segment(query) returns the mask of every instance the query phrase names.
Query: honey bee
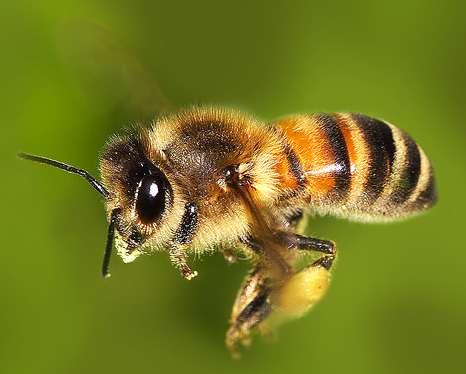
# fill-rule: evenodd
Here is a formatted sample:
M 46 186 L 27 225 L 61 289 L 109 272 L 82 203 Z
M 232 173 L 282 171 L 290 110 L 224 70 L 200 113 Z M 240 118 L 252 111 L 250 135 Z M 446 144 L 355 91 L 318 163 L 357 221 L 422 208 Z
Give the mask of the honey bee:
M 103 276 L 108 278 L 110 257 L 114 246 L 125 263 L 132 262 L 142 253 L 160 250 L 167 251 L 172 264 L 188 281 L 198 274 L 188 263 L 188 255 L 220 250 L 231 261 L 235 254 L 248 257 L 252 264 L 252 269 L 245 279 L 235 299 L 226 338 L 226 346 L 233 352 L 250 342 L 252 331 L 266 332 L 278 321 L 300 317 L 321 299 L 329 285 L 331 270 L 337 253 L 334 242 L 298 234 L 298 226 L 302 218 L 310 214 L 326 214 L 363 222 L 393 221 L 417 214 L 431 207 L 437 199 L 432 165 L 422 149 L 403 131 L 388 123 L 364 115 L 348 113 L 300 115 L 286 117 L 268 125 L 247 114 L 232 109 L 199 106 L 159 118 L 150 125 L 111 139 L 105 147 L 100 159 L 101 183 L 84 170 L 46 158 L 25 154 L 19 157 L 53 166 L 84 177 L 104 198 L 109 225 L 102 269 Z M 305 265 L 299 265 L 302 254 L 311 252 L 318 255 Z

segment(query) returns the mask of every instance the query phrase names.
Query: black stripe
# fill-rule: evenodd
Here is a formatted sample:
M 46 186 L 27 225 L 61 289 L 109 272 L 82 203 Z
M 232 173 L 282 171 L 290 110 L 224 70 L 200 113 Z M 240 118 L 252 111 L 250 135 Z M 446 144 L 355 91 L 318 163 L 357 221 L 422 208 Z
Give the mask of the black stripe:
M 283 144 L 284 151 L 287 158 L 288 164 L 291 172 L 296 180 L 299 187 L 300 187 L 304 186 L 305 180 L 305 178 L 303 170 L 300 162 L 296 154 L 289 144 L 282 140 Z
M 404 132 L 401 131 L 403 141 L 406 148 L 406 160 L 403 166 L 403 170 L 398 181 L 397 180 L 390 200 L 396 204 L 401 204 L 408 200 L 412 193 L 414 191 L 419 179 L 421 168 L 421 159 L 419 150 L 417 144 Z
M 369 165 L 369 174 L 364 185 L 365 196 L 368 197 L 370 202 L 374 202 L 379 196 L 383 190 L 392 170 L 395 157 L 396 147 L 394 142 L 391 128 L 385 122 L 359 114 L 353 114 L 352 117 L 362 131 L 364 139 L 370 151 L 368 159 Z
M 177 230 L 175 236 L 175 241 L 179 244 L 185 244 L 191 241 L 196 231 L 198 224 L 198 209 L 196 203 L 186 203 L 185 207 L 185 211 L 182 218 L 180 225 Z
M 320 114 L 316 117 L 326 135 L 332 148 L 332 153 L 335 160 L 335 171 L 333 175 L 335 179 L 335 187 L 334 192 L 341 198 L 345 197 L 348 193 L 350 188 L 351 180 L 350 164 L 347 146 L 342 132 L 335 116 L 327 114 Z
M 277 136 L 282 146 L 283 151 L 287 159 L 288 166 L 289 170 L 295 179 L 298 187 L 291 191 L 287 191 L 280 196 L 280 199 L 288 199 L 297 196 L 303 189 L 306 185 L 306 180 L 302 166 L 300 161 L 297 156 L 295 152 L 288 142 L 284 134 L 277 128 Z

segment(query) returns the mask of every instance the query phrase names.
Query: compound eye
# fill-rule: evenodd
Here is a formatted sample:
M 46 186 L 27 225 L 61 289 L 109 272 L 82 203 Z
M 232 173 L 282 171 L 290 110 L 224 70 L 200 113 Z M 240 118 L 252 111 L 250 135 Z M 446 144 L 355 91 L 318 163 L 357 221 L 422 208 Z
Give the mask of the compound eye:
M 141 222 L 145 224 L 151 224 L 160 218 L 164 212 L 171 196 L 171 188 L 168 181 L 162 172 L 158 171 L 142 178 L 137 193 L 137 198 L 135 208 Z

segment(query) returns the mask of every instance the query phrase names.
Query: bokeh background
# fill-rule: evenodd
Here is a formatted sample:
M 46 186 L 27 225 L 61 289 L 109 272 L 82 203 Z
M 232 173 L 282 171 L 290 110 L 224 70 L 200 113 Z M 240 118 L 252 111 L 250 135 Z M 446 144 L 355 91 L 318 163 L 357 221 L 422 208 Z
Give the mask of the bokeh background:
M 466 82 L 466 3 L 462 1 L 319 2 L 315 1 L 224 2 L 96 1 L 73 0 L 36 2 L 20 1 L 0 3 L 1 200 L 0 345 L 0 373 L 259 373 L 417 373 L 464 372 L 466 365 L 466 248 L 464 239 L 466 164 L 465 92 Z M 312 220 L 308 233 L 338 241 L 340 256 L 332 287 L 325 299 L 304 319 L 282 326 L 274 343 L 258 339 L 240 361 L 233 361 L 224 348 L 223 339 L 231 304 L 248 264 L 227 265 L 220 255 L 209 256 L 194 264 L 201 274 L 194 282 L 183 281 L 162 253 L 125 266 L 114 257 L 112 279 L 105 282 L 98 276 L 106 229 L 102 200 L 81 179 L 16 159 L 19 150 L 51 156 L 81 166 L 97 175 L 97 157 L 107 137 L 133 123 L 148 120 L 160 111 L 166 97 L 176 107 L 197 103 L 226 104 L 245 109 L 266 120 L 296 112 L 333 111 L 357 111 L 385 119 L 408 131 L 424 147 L 436 167 L 440 197 L 439 206 L 419 218 L 391 225 L 362 225 L 330 218 Z

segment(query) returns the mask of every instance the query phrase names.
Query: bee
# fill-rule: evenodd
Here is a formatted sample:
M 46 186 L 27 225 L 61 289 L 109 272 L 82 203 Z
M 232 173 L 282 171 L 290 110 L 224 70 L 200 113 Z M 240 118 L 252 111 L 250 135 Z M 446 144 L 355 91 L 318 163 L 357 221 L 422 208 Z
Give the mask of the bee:
M 386 122 L 363 115 L 350 113 L 294 115 L 266 124 L 248 114 L 227 108 L 197 106 L 161 117 L 148 126 L 112 138 L 106 145 L 100 158 L 101 182 L 84 170 L 50 159 L 22 153 L 20 157 L 59 168 L 83 177 L 104 199 L 109 224 L 102 268 L 103 277 L 108 277 L 110 259 L 113 247 L 125 263 L 134 261 L 139 255 L 160 250 L 168 252 L 170 261 L 185 279 L 193 279 L 198 273 L 190 267 L 187 256 L 220 250 L 230 261 L 235 255 L 247 257 L 253 265 L 235 299 L 226 338 L 226 346 L 233 352 L 250 343 L 253 331 L 266 332 L 278 321 L 300 317 L 320 300 L 328 288 L 333 264 L 336 257 L 336 245 L 331 241 L 305 236 L 298 232 L 299 223 L 310 214 L 330 215 L 357 221 L 371 222 L 399 220 L 424 211 L 432 206 L 437 199 L 432 165 L 422 149 L 405 132 Z M 299 261 L 306 252 L 316 256 L 304 265 Z

